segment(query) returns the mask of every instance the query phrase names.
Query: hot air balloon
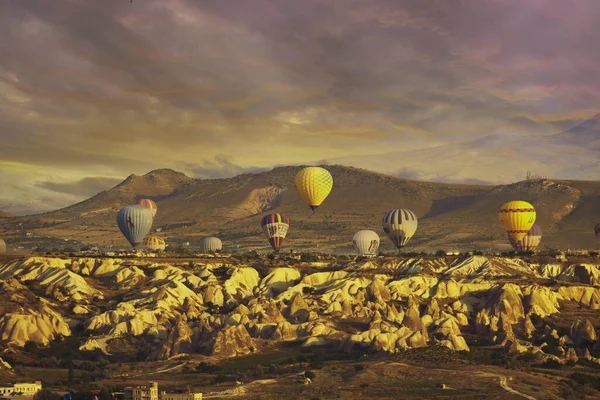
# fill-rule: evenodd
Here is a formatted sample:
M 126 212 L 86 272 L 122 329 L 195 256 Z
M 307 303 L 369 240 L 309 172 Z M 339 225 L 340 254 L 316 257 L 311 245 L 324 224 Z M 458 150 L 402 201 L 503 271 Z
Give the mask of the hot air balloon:
M 145 207 L 151 210 L 153 218 L 156 215 L 157 211 L 157 207 L 156 203 L 152 200 L 148 199 L 140 199 L 137 204 Z
M 379 235 L 375 232 L 370 230 L 361 230 L 354 235 L 353 240 L 353 244 L 356 249 L 360 255 L 368 257 L 376 257 L 380 242 Z
M 141 205 L 129 205 L 122 208 L 117 215 L 117 224 L 122 233 L 132 246 L 134 248 L 141 243 L 150 230 L 152 225 L 153 219 L 151 210 Z
M 385 233 L 392 241 L 399 250 L 406 245 L 406 244 L 412 237 L 417 230 L 418 222 L 416 215 L 412 211 L 405 209 L 392 209 L 385 214 L 382 221 L 383 229 Z
M 166 247 L 166 244 L 164 239 L 160 237 L 156 236 L 151 236 L 146 238 L 145 243 L 146 248 L 151 251 L 164 251 Z
M 283 243 L 288 231 L 290 222 L 288 218 L 278 213 L 273 213 L 275 214 L 270 214 L 262 218 L 261 222 L 261 226 L 263 230 L 271 245 L 275 252 L 279 252 L 280 248 L 282 247 Z
M 0 254 L 6 253 L 7 251 L 7 246 L 4 240 L 0 239 Z
M 595 225 L 594 230 L 596 236 L 599 241 L 600 241 L 600 222 Z
M 499 219 L 501 224 L 511 238 L 516 242 L 523 238 L 533 226 L 536 220 L 536 212 L 533 206 L 529 203 L 525 201 L 511 201 L 502 205 L 499 211 Z
M 510 235 L 508 237 L 511 244 L 516 251 L 523 252 L 530 252 L 535 251 L 541 241 L 542 237 L 542 231 L 538 224 L 534 224 L 534 225 L 523 238 L 516 242 L 512 239 Z
M 200 252 L 205 254 L 207 253 L 216 252 L 222 250 L 222 242 L 219 238 L 215 237 L 206 237 L 201 240 L 200 245 Z
M 323 202 L 331 192 L 333 185 L 333 179 L 331 174 L 325 169 L 321 167 L 305 167 L 296 174 L 295 179 L 295 186 L 298 193 L 301 197 L 310 207 L 314 212 Z

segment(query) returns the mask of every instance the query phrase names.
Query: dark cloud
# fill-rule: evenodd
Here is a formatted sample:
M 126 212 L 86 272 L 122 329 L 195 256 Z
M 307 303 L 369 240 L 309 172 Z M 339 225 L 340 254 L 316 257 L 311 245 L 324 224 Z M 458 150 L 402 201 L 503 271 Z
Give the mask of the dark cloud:
M 104 177 L 88 177 L 75 182 L 60 183 L 56 182 L 43 182 L 39 184 L 42 188 L 57 192 L 75 196 L 90 197 L 100 192 L 112 188 L 118 184 L 123 180 Z
M 545 136 L 564 130 L 596 114 L 600 98 L 600 52 L 594 51 L 600 32 L 600 1 L 512 0 L 347 0 L 252 0 L 233 2 L 218 0 L 149 0 L 129 2 L 125 0 L 64 0 L 46 1 L 21 0 L 0 3 L 0 174 L 18 164 L 47 172 L 50 178 L 40 179 L 34 171 L 11 192 L 14 199 L 53 179 L 77 181 L 85 176 L 125 176 L 158 168 L 187 165 L 196 176 L 216 177 L 257 170 L 279 164 L 301 164 L 323 159 L 353 158 L 399 150 L 421 149 L 471 141 L 487 135 L 518 132 L 525 137 Z M 476 170 L 456 169 L 458 175 L 446 176 L 432 163 L 421 171 L 424 177 L 441 176 L 446 180 L 481 179 Z M 378 171 L 394 173 L 399 165 L 391 165 Z M 492 148 L 481 149 L 481 162 Z

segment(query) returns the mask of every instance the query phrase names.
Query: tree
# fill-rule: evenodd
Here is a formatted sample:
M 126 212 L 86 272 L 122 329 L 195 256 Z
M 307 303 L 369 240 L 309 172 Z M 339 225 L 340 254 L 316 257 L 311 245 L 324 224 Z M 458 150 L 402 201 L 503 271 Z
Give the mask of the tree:
M 314 372 L 310 370 L 306 370 L 304 374 L 306 378 L 311 379 L 311 380 L 315 378 L 316 376 Z
M 99 396 L 99 400 L 112 400 L 112 396 L 110 392 L 107 387 L 102 387 Z
M 44 388 L 36 393 L 33 398 L 35 399 L 33 400 L 60 400 L 61 396 L 58 394 L 50 390 L 51 389 Z

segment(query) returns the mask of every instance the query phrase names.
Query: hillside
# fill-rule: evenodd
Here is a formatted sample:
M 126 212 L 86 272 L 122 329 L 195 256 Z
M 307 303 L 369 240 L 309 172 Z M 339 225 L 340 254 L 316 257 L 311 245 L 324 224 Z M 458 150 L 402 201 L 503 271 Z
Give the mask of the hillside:
M 260 217 L 266 213 L 275 210 L 289 216 L 292 221 L 286 248 L 352 252 L 351 239 L 356 230 L 373 229 L 380 234 L 383 252 L 394 248 L 381 229 L 381 216 L 390 208 L 399 207 L 412 209 L 419 218 L 419 228 L 406 251 L 429 251 L 437 249 L 510 249 L 505 235 L 497 220 L 497 209 L 506 201 L 519 198 L 531 202 L 538 211 L 538 221 L 544 233 L 541 247 L 564 248 L 594 248 L 598 245 L 591 229 L 600 216 L 600 182 L 534 180 L 499 186 L 450 184 L 418 181 L 384 175 L 356 168 L 333 165 L 327 167 L 334 177 L 334 190 L 314 216 L 296 193 L 292 179 L 301 167 L 279 167 L 267 172 L 247 174 L 225 179 L 194 179 L 172 170 L 155 170 L 143 176 L 130 176 L 116 187 L 70 207 L 39 215 L 14 218 L 0 218 L 1 235 L 9 240 L 22 242 L 25 247 L 54 238 L 70 238 L 89 244 L 127 246 L 116 226 L 115 215 L 119 208 L 145 197 L 155 200 L 159 209 L 153 228 L 162 228 L 161 234 L 172 244 L 188 241 L 193 245 L 204 235 L 218 235 L 226 246 L 267 250 L 268 246 L 260 228 Z M 33 233 L 27 238 L 23 237 L 25 230 Z M 18 233 L 19 223 L 24 223 Z

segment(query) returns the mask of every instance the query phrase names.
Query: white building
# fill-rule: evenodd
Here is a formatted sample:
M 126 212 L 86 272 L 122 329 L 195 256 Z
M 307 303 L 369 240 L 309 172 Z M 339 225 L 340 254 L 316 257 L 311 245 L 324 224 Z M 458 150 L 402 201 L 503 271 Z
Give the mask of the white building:
M 16 383 L 10 386 L 0 386 L 0 396 L 34 396 L 38 391 L 42 390 L 42 385 L 41 381 L 36 381 L 33 383 Z
M 149 385 L 145 385 L 132 387 L 126 387 L 124 390 L 124 396 L 125 400 L 158 400 L 158 382 L 149 382 Z

